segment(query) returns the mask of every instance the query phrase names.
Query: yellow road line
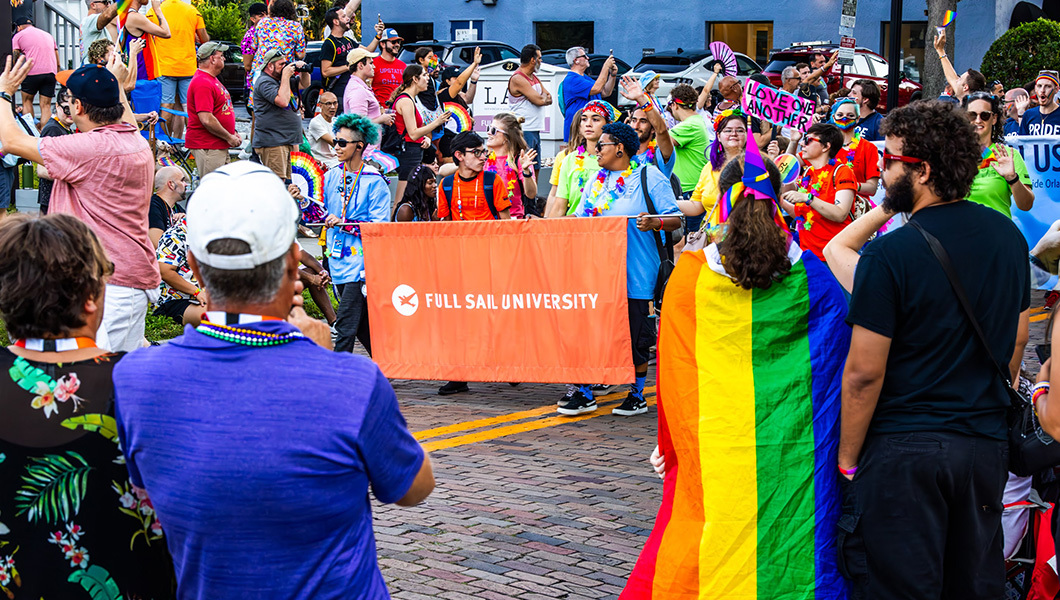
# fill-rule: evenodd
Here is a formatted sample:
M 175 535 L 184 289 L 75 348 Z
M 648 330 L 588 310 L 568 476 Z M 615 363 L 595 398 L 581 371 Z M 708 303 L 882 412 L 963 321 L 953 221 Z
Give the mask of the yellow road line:
M 1047 320 L 1049 318 L 1049 314 L 1047 312 L 1046 314 L 1042 314 L 1030 317 L 1029 320 L 1031 322 L 1039 322 Z
M 421 444 L 426 451 L 431 452 L 490 440 L 511 435 L 584 420 L 610 414 L 610 412 L 602 409 L 611 408 L 616 404 L 610 404 L 605 406 L 601 405 L 595 412 L 572 417 L 562 416 L 554 417 L 485 430 L 478 432 L 440 440 L 429 441 Z M 647 398 L 647 404 L 651 406 L 656 404 L 655 395 Z M 554 412 L 555 407 L 545 407 Z
M 413 433 L 415 440 L 421 440 L 432 437 L 447 435 L 453 433 L 486 427 L 540 416 L 546 414 L 554 413 L 557 407 L 553 405 L 539 408 L 502 415 L 494 417 L 463 422 L 441 427 L 421 431 Z M 597 398 L 598 403 L 623 398 L 627 392 L 623 391 L 610 394 Z M 656 388 L 652 386 L 644 389 L 646 394 L 654 392 Z
M 1031 308 L 1029 312 L 1030 315 L 1036 315 L 1046 313 L 1050 312 L 1049 311 L 1043 307 L 1037 307 L 1035 308 Z

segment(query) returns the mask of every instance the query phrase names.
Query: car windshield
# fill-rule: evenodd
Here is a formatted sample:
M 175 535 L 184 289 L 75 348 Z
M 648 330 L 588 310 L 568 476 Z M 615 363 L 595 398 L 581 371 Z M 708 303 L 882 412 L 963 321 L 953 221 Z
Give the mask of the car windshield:
M 415 46 L 403 46 L 398 59 L 407 64 L 415 64 L 415 53 L 417 49 L 425 46 L 421 45 Z M 432 46 L 433 51 L 440 57 L 444 48 L 441 46 Z
M 634 68 L 634 71 L 641 72 L 652 70 L 658 73 L 675 73 L 680 72 L 686 69 L 695 62 L 710 55 L 696 56 L 660 56 L 656 55 L 643 58 Z
M 778 73 L 782 72 L 784 68 L 788 67 L 800 62 L 805 62 L 810 63 L 811 55 L 805 54 L 783 53 L 777 53 L 772 56 L 770 61 L 764 69 L 764 72 L 773 73 Z

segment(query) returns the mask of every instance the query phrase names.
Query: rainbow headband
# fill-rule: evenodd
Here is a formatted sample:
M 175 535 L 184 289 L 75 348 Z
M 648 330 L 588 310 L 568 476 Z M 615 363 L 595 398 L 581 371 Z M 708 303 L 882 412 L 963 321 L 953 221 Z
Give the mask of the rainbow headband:
M 720 130 L 721 123 L 731 116 L 736 116 L 742 119 L 746 116 L 739 107 L 727 109 L 714 116 L 714 130 L 716 133 Z
M 1035 80 L 1036 83 L 1039 80 L 1044 79 L 1052 83 L 1055 87 L 1060 88 L 1060 80 L 1058 80 L 1057 72 L 1043 71 L 1038 74 Z
M 590 112 L 596 113 L 602 116 L 609 123 L 617 121 L 618 117 L 617 110 L 608 103 L 608 102 L 600 100 L 593 100 L 588 102 L 583 109 L 583 114 Z

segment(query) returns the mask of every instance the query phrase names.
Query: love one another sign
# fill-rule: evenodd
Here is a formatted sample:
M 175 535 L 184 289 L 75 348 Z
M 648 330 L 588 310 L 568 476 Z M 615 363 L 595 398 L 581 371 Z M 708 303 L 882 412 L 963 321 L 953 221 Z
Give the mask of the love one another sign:
M 745 82 L 745 90 L 743 101 L 745 112 L 779 126 L 791 128 L 804 132 L 813 124 L 813 117 L 816 106 L 815 102 L 749 79 Z

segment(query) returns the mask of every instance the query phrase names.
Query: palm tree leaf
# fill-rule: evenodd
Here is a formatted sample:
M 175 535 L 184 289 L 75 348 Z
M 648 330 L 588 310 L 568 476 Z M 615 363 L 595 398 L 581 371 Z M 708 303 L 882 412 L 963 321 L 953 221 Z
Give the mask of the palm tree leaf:
M 30 522 L 42 521 L 49 524 L 57 524 L 69 521 L 77 514 L 87 489 L 88 473 L 93 469 L 77 452 L 69 451 L 63 456 L 54 454 L 39 458 L 31 458 L 22 479 L 24 484 L 16 493 L 16 515 L 26 514 Z
M 93 565 L 83 570 L 76 570 L 70 574 L 68 581 L 82 586 L 90 595 L 93 600 L 124 600 L 116 583 L 107 570 L 97 565 Z
M 80 427 L 88 431 L 99 433 L 111 441 L 118 442 L 118 433 L 115 418 L 108 415 L 102 414 L 86 414 L 81 416 L 71 417 L 66 419 L 61 423 L 65 428 L 74 429 Z
M 36 386 L 37 382 L 44 382 L 50 389 L 54 389 L 55 385 L 55 381 L 42 370 L 33 366 L 24 359 L 20 357 L 15 360 L 13 365 L 9 370 L 9 374 L 14 382 L 25 390 L 36 394 Z

